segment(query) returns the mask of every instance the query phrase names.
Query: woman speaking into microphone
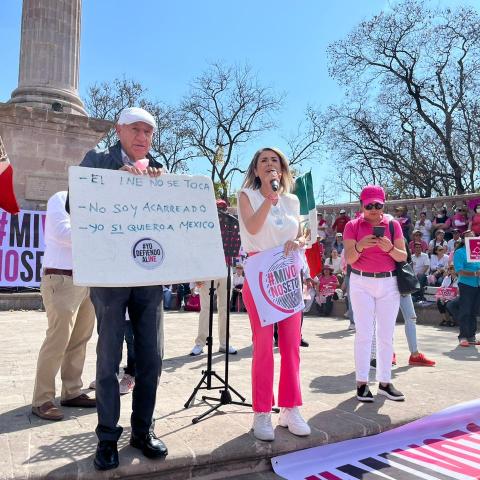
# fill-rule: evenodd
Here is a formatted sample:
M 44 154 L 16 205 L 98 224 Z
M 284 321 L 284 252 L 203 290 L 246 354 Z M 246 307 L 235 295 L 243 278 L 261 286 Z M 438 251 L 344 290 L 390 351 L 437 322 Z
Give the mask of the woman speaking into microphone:
M 345 255 L 346 261 L 351 266 L 350 287 L 350 299 L 355 317 L 356 332 L 354 344 L 354 350 L 357 386 L 357 400 L 370 403 L 374 400 L 368 386 L 368 378 L 370 366 L 370 355 L 373 333 L 374 321 L 376 321 L 377 361 L 376 374 L 379 383 L 378 394 L 383 395 L 392 400 L 399 401 L 405 400 L 403 394 L 395 389 L 391 381 L 391 364 L 393 352 L 393 342 L 394 328 L 400 304 L 400 295 L 397 285 L 395 261 L 405 261 L 407 257 L 401 225 L 389 215 L 384 215 L 385 192 L 381 186 L 369 185 L 362 190 L 360 197 L 362 215 L 346 224 L 344 232 Z M 393 225 L 393 238 L 391 238 L 389 223 Z
M 286 257 L 292 252 L 304 247 L 305 241 L 301 234 L 299 226 L 299 202 L 296 196 L 289 193 L 292 183 L 292 179 L 287 160 L 283 153 L 275 148 L 263 148 L 254 154 L 238 197 L 240 234 L 243 248 L 250 255 L 284 245 L 284 253 Z M 254 415 L 253 431 L 256 438 L 265 441 L 274 441 L 274 431 L 272 425 L 270 412 L 274 404 L 273 385 L 274 370 L 273 351 L 273 325 L 262 326 L 248 282 L 245 280 L 243 288 L 243 299 L 250 319 L 253 341 L 252 380 L 252 395 Z M 281 358 L 280 375 L 278 394 L 278 404 L 281 408 L 279 425 L 287 427 L 291 433 L 301 436 L 310 435 L 310 428 L 301 415 L 298 408 L 302 403 L 299 368 L 300 362 L 299 350 L 301 331 L 301 311 L 278 323 L 278 341 Z

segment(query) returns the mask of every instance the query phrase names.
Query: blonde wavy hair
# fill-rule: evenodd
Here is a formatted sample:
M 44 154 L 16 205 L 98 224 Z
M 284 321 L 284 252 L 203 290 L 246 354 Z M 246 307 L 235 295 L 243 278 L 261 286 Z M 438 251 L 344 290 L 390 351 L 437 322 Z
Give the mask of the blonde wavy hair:
M 258 150 L 254 155 L 246 173 L 242 188 L 246 188 L 259 189 L 261 186 L 261 181 L 255 174 L 255 169 L 257 166 L 258 160 L 261 154 L 266 151 L 272 151 L 279 157 L 281 166 L 282 175 L 280 179 L 280 193 L 288 193 L 291 191 L 293 184 L 293 178 L 289 169 L 288 160 L 284 153 L 276 147 L 266 147 Z

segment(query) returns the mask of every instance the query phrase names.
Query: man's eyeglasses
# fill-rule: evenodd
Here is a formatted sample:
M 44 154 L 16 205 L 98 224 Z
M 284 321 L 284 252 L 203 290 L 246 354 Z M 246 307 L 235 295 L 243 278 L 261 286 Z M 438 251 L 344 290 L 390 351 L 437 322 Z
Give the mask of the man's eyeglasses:
M 380 203 L 371 203 L 366 205 L 363 207 L 367 210 L 372 210 L 375 208 L 376 210 L 380 210 L 383 209 L 384 205 Z

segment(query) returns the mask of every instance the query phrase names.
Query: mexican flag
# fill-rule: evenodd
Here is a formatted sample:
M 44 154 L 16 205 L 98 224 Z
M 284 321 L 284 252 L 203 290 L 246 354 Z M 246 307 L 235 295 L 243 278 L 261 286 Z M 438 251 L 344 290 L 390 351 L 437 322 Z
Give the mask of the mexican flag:
M 317 212 L 315 202 L 311 172 L 307 173 L 296 179 L 294 193 L 299 198 L 300 204 L 301 227 L 307 240 L 306 258 L 310 271 L 310 275 L 312 278 L 321 272 L 322 264 L 322 252 L 318 241 L 317 240 L 318 227 Z
M 302 231 L 309 231 L 310 235 L 307 244 L 310 248 L 316 241 L 318 230 L 317 212 L 315 202 L 311 172 L 308 172 L 302 176 L 297 178 L 295 182 L 295 188 L 294 193 L 299 198 L 300 204 L 300 214 Z
M 4 145 L 0 136 L 0 208 L 12 214 L 16 214 L 19 212 L 19 208 L 13 188 L 13 170 L 6 153 Z

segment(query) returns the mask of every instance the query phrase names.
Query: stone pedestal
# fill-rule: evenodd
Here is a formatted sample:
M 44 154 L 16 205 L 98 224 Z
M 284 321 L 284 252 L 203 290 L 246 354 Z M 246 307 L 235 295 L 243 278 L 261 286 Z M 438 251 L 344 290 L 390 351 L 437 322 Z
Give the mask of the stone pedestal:
M 68 166 L 79 164 L 87 151 L 95 147 L 104 135 L 112 126 L 111 122 L 67 113 L 63 113 L 11 103 L 0 103 L 0 135 L 3 140 L 10 160 L 14 169 L 14 186 L 18 201 L 23 209 L 43 209 L 49 197 L 54 193 L 67 188 Z

